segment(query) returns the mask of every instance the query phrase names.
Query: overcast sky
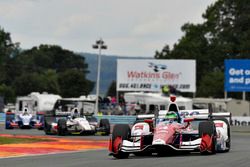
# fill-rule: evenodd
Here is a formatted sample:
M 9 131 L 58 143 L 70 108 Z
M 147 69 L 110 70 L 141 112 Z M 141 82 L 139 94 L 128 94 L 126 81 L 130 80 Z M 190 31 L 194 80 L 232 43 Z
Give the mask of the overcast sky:
M 188 22 L 195 23 L 199 23 L 203 22 L 201 15 L 205 12 L 207 7 L 217 0 L 122 0 L 30 0 L 0 0 L 0 25 L 5 31 L 10 32 L 13 42 L 21 42 L 21 48 L 27 49 L 42 44 L 55 44 L 76 52 L 82 52 L 97 53 L 97 50 L 93 50 L 92 46 L 101 36 L 108 46 L 108 50 L 103 51 L 104 54 L 127 56 L 140 56 L 153 57 L 156 50 L 161 50 L 165 44 L 171 45 L 179 40 L 182 35 L 180 28 L 183 24 Z

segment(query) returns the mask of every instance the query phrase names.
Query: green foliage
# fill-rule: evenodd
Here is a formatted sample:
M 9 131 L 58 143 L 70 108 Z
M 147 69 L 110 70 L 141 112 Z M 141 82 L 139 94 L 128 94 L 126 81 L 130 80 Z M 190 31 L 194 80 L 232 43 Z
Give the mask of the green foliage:
M 0 96 L 4 97 L 4 99 L 5 103 L 10 102 L 14 102 L 15 100 L 15 93 L 13 89 L 12 88 L 12 87 L 4 85 L 6 84 L 1 84 L 3 85 L 0 85 Z
M 32 73 L 25 73 L 21 74 L 21 76 L 15 78 L 14 83 L 13 81 L 13 86 L 17 95 L 22 96 L 28 95 L 31 92 L 46 92 L 50 93 L 59 94 L 60 92 L 58 81 L 58 77 L 55 71 L 53 70 L 48 70 L 40 74 L 36 72 Z
M 58 76 L 55 70 L 54 70 L 48 69 L 50 70 L 45 71 L 41 76 L 42 79 L 45 84 L 45 87 L 42 89 L 47 92 L 56 94 L 60 94 L 60 87 L 58 81 Z
M 13 86 L 17 95 L 22 96 L 28 95 L 29 93 L 34 92 L 43 92 L 45 87 L 46 87 L 45 83 L 40 75 L 41 74 L 35 73 L 23 73 L 23 74 L 15 79 Z
M 5 70 L 6 72 L 7 65 L 8 67 L 7 63 L 11 58 L 11 57 L 15 56 L 18 52 L 19 48 L 19 44 L 17 43 L 13 43 L 10 36 L 10 33 L 6 32 L 0 26 L 0 77 L 0 83 L 6 83 L 5 81 L 7 76 Z
M 24 143 L 28 143 L 43 142 L 51 142 L 56 140 L 44 138 L 24 138 L 10 137 L 6 137 L 0 136 L 0 145 L 3 144 L 9 144 Z
M 204 96 L 223 97 L 223 78 L 220 74 L 224 69 L 224 59 L 231 59 L 250 58 L 250 1 L 246 0 L 219 0 L 208 7 L 206 11 L 202 16 L 205 21 L 201 24 L 197 24 L 187 23 L 183 25 L 181 29 L 184 33 L 184 34 L 178 42 L 174 44 L 172 51 L 167 44 L 161 51 L 162 52 L 156 51 L 155 58 L 166 59 L 195 59 L 197 63 L 197 95 Z M 214 75 L 215 79 L 211 79 Z M 214 89 L 209 89 L 214 86 Z
M 198 96 L 202 96 L 218 98 L 222 98 L 224 94 L 223 87 L 224 89 L 224 83 L 223 85 L 224 77 L 224 73 L 220 71 L 216 72 L 211 72 L 206 75 L 201 79 L 199 88 L 197 95 Z
M 79 73 L 76 69 L 70 69 L 60 73 L 59 74 L 58 79 L 62 96 L 65 97 L 78 97 L 81 95 L 88 95 L 93 88 L 94 84 L 90 81 L 86 80 L 83 73 Z
M 12 43 L 10 33 L 5 32 L 4 30 L 0 28 L 0 95 L 4 96 L 6 102 L 14 102 L 15 95 L 20 96 L 27 95 L 32 92 L 45 92 L 57 94 L 68 97 L 76 97 L 82 95 L 87 95 L 93 89 L 94 83 L 86 79 L 87 70 L 88 66 L 85 62 L 85 58 L 68 50 L 63 49 L 59 46 L 53 45 L 42 45 L 20 52 L 19 49 L 18 44 Z

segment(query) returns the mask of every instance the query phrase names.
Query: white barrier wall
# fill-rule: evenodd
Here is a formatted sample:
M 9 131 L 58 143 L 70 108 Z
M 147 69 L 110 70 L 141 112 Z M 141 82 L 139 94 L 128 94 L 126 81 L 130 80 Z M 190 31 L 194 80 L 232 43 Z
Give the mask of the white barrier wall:
M 111 124 L 131 124 L 136 120 L 136 116 L 122 116 L 108 115 L 105 115 L 101 116 L 97 116 L 98 119 L 109 119 Z M 240 126 L 244 127 L 249 126 L 250 128 L 250 117 L 237 116 L 233 116 L 230 122 L 231 126 Z M 0 122 L 5 122 L 5 113 L 0 113 Z
M 232 127 L 233 126 L 250 126 L 250 117 L 237 116 L 233 116 L 230 123 Z

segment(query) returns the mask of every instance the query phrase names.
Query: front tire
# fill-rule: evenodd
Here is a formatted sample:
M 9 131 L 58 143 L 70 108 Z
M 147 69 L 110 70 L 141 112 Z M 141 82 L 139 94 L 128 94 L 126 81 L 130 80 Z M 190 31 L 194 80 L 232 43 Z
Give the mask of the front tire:
M 110 133 L 110 123 L 108 119 L 101 119 L 100 122 L 100 127 L 103 128 L 104 128 L 104 134 L 102 134 L 108 136 Z
M 58 135 L 63 136 L 65 136 L 67 133 L 67 127 L 66 120 L 64 119 L 59 119 L 58 122 Z
M 51 126 L 48 121 L 46 117 L 44 120 L 44 129 L 43 129 L 46 135 L 50 135 L 51 133 Z
M 5 123 L 5 129 L 13 129 L 13 126 L 12 128 L 11 123 L 14 119 L 14 114 L 6 114 Z
M 200 122 L 199 127 L 199 135 L 202 139 L 200 147 L 201 147 L 201 152 L 199 153 L 204 154 L 215 154 L 216 152 L 216 130 L 215 125 L 213 121 L 202 121 L 204 122 Z M 210 137 L 210 141 L 208 142 L 211 142 L 211 150 L 207 150 L 203 151 L 202 148 L 203 147 L 207 147 L 207 143 L 205 141 L 203 144 L 203 137 L 204 135 L 208 135 Z
M 118 159 L 123 159 L 128 158 L 129 154 L 130 153 L 122 152 L 120 149 L 122 142 L 122 140 L 127 140 L 131 137 L 130 136 L 131 131 L 129 125 L 125 124 L 119 124 L 115 125 L 113 130 L 112 137 L 112 142 L 113 148 L 117 146 L 115 146 L 114 142 L 117 138 L 121 138 L 121 142 L 117 147 L 119 147 L 114 149 L 117 149 L 117 152 L 113 154 L 114 157 Z

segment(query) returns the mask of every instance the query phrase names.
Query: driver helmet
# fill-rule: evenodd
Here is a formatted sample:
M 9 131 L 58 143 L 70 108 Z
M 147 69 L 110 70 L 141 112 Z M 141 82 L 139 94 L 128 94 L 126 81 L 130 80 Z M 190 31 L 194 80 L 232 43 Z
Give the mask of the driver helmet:
M 73 118 L 75 118 L 79 117 L 78 109 L 76 108 L 74 108 L 73 111 Z
M 23 115 L 28 115 L 29 113 L 28 114 L 28 109 L 26 108 L 24 108 Z
M 165 117 L 166 119 L 172 122 L 175 121 L 177 121 L 177 117 L 178 117 L 176 113 L 172 111 L 171 111 L 167 112 L 167 113 Z

